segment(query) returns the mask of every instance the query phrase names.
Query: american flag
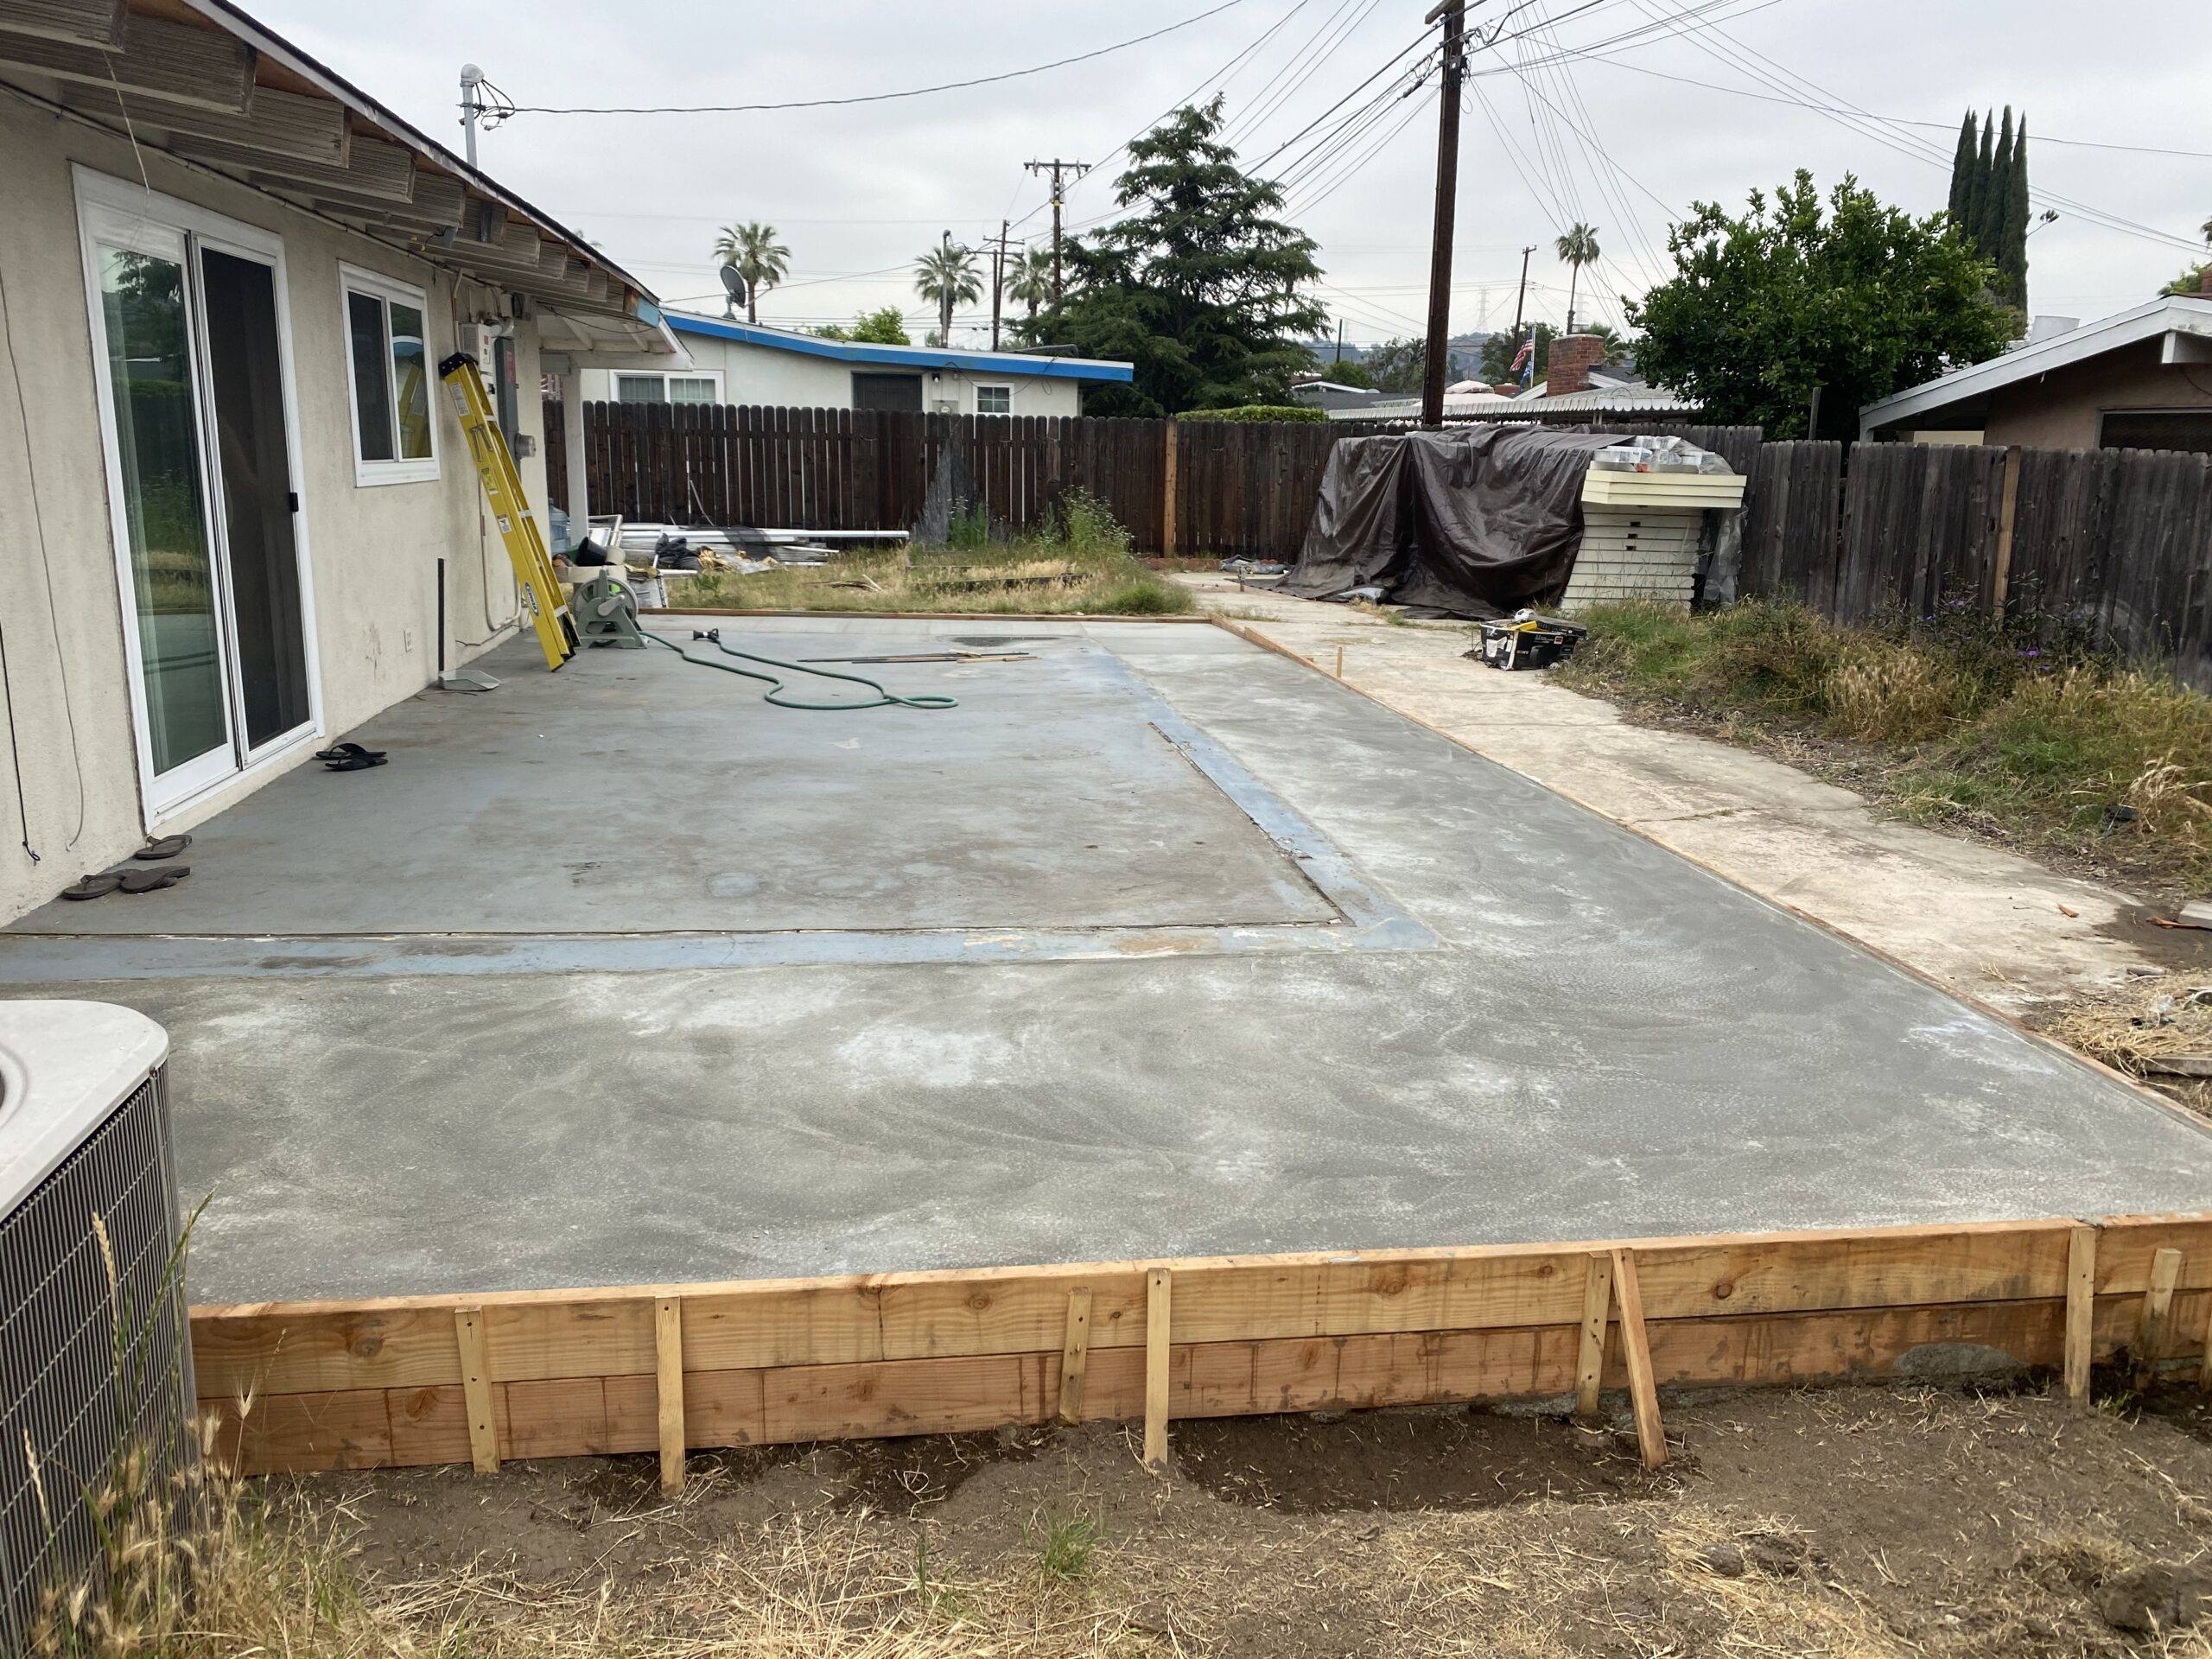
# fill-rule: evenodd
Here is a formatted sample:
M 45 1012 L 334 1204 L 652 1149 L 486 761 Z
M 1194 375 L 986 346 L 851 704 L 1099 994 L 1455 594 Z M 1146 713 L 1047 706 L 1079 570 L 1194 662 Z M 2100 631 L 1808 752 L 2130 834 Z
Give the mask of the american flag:
M 1535 343 L 1535 334 L 1533 330 L 1519 348 L 1510 365 L 1510 376 L 1519 379 L 1524 386 L 1531 384 L 1533 374 L 1533 359 Z

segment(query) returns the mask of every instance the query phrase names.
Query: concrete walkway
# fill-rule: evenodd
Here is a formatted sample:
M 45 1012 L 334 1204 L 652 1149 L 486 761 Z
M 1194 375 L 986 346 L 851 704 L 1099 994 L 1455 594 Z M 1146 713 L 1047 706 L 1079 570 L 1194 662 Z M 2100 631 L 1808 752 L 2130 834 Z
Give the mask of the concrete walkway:
M 1464 625 L 1381 623 L 1344 607 L 1236 588 L 1232 579 L 1202 574 L 1183 578 L 1209 609 L 1226 613 L 1252 635 L 1335 671 L 1341 647 L 1344 683 L 1472 750 L 1699 861 L 1760 896 L 1792 907 L 1966 994 L 2015 1014 L 2113 983 L 2131 967 L 2153 966 L 2141 948 L 2114 934 L 2140 906 L 2128 893 L 2055 874 L 2021 856 L 1877 815 L 1862 797 L 1745 748 L 1629 722 L 1612 704 L 1556 686 L 1543 674 L 1497 672 L 1463 656 L 1471 643 Z

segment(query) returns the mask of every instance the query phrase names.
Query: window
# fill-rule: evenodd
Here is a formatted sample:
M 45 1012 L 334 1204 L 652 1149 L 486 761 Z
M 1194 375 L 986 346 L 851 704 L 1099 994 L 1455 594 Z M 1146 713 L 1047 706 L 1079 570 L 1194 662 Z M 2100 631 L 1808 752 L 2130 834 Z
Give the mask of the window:
M 977 414 L 1011 414 L 1012 386 L 1006 385 L 978 385 L 976 389 Z
M 852 376 L 853 407 L 857 410 L 876 410 L 919 411 L 923 409 L 922 380 L 918 374 L 855 372 Z
M 615 401 L 626 404 L 647 404 L 658 403 L 713 404 L 721 401 L 721 376 L 711 372 L 694 374 L 677 373 L 615 374 Z
M 2212 407 L 2192 410 L 2134 411 L 2114 410 L 2103 413 L 2101 424 L 2100 447 L 2185 451 L 2212 454 Z
M 348 343 L 348 374 L 353 397 L 357 484 L 364 485 L 429 480 L 437 478 L 424 296 L 421 289 L 350 267 L 340 266 Z

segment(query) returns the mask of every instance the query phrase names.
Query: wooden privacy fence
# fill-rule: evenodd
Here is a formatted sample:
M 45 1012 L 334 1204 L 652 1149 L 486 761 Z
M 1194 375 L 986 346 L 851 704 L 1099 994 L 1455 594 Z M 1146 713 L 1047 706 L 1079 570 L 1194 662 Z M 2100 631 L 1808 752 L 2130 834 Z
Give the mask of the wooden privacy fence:
M 588 493 L 594 509 L 645 521 L 830 531 L 906 530 L 917 520 L 942 457 L 957 454 L 993 520 L 1017 531 L 1039 528 L 1060 491 L 1077 487 L 1098 497 L 1141 551 L 1294 559 L 1310 523 L 1330 452 L 1339 439 L 1397 429 L 1364 423 L 1254 423 L 1187 420 L 959 416 L 895 411 L 593 403 L 585 406 Z M 1724 454 L 1741 472 L 1753 463 L 1760 429 L 1668 425 L 1635 429 L 1677 434 Z M 566 499 L 565 422 L 561 404 L 545 404 L 548 474 L 556 499 Z
M 194 1309 L 193 1344 L 201 1403 L 220 1423 L 220 1443 L 248 1473 L 660 1451 L 668 1482 L 680 1481 L 683 1449 L 982 1430 L 1008 1424 L 1143 1417 L 1148 1461 L 1163 1459 L 1169 1419 L 1567 1395 L 1591 1411 L 1603 1387 L 1628 1386 L 1647 1460 L 1664 1459 L 1659 1388 L 1956 1376 L 1976 1370 L 2059 1366 L 2073 1398 L 2086 1397 L 2091 1362 L 2127 1353 L 2139 1370 L 2183 1359 L 2203 1378 L 2212 1360 L 2212 1214 L 1573 1243 L 1222 1258 Z

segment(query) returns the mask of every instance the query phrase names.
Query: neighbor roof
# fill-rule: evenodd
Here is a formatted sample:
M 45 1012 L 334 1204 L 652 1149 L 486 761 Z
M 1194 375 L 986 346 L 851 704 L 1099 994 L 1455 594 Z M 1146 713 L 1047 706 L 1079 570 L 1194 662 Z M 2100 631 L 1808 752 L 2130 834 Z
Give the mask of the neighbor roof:
M 1593 414 L 1620 413 L 1697 413 L 1700 404 L 1664 388 L 1639 385 L 1596 388 L 1554 397 L 1545 393 L 1541 381 L 1525 393 L 1446 394 L 1442 411 L 1446 419 L 1524 419 L 1563 411 Z M 1409 397 L 1329 410 L 1332 419 L 1380 421 L 1419 419 L 1421 400 Z
M 669 327 L 677 332 L 862 365 L 885 365 L 1100 382 L 1130 382 L 1134 367 L 1128 362 L 932 347 L 896 346 L 831 340 L 817 335 L 695 314 L 670 311 L 664 314 Z
M 2164 296 L 2094 323 L 2010 350 L 1998 358 L 1954 371 L 1860 410 L 1862 435 L 1991 392 L 1995 390 L 2126 346 L 2174 334 L 2212 340 L 2212 299 L 2185 296 Z
M 116 0 L 115 3 L 37 7 L 0 14 L 0 84 L 33 104 L 167 154 L 195 170 L 219 175 L 572 320 L 578 340 L 625 340 L 631 348 L 673 353 L 650 289 L 588 243 L 226 0 Z

